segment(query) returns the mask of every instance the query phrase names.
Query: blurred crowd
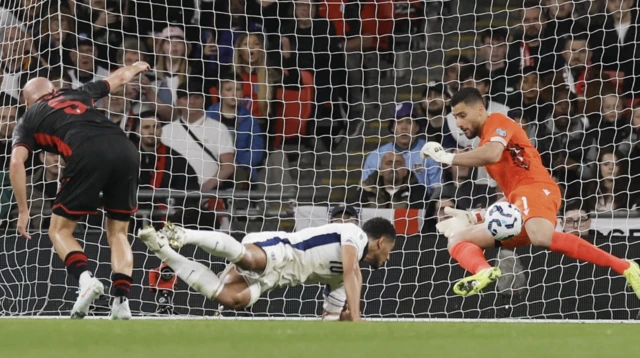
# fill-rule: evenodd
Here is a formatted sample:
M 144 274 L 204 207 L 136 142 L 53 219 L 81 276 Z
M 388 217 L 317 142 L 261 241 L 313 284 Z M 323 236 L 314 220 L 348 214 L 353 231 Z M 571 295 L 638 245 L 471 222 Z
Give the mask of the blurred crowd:
M 95 104 L 139 146 L 141 156 L 140 189 L 170 189 L 208 193 L 220 190 L 253 190 L 283 183 L 283 175 L 269 175 L 268 168 L 283 162 L 274 154 L 293 141 L 301 151 L 331 150 L 336 136 L 361 136 L 352 124 L 361 122 L 366 106 L 381 104 L 377 92 L 383 62 L 395 62 L 402 37 L 425 33 L 427 19 L 456 15 L 448 1 L 336 0 L 162 0 L 61 0 L 0 0 L 1 75 L 0 80 L 0 136 L 4 150 L 3 189 L 0 196 L 0 216 L 10 218 L 13 206 L 7 172 L 13 129 L 24 111 L 21 86 L 35 76 L 47 76 L 59 89 L 74 88 L 105 77 L 119 67 L 145 59 L 154 69 Z M 418 154 L 425 141 L 440 141 L 450 152 L 465 151 L 478 146 L 458 130 L 447 102 L 459 88 L 476 87 L 485 97 L 488 111 L 507 114 L 523 126 L 555 179 L 561 184 L 569 209 L 583 213 L 636 210 L 639 202 L 640 144 L 640 22 L 637 0 L 544 0 L 529 2 L 510 14 L 509 23 L 477 32 L 474 56 L 452 55 L 445 58 L 440 69 L 431 69 L 428 83 L 421 84 L 421 100 L 396 103 L 391 118 L 378 118 L 394 139 L 366 155 L 354 205 L 363 207 L 424 209 L 431 222 L 443 219 L 445 206 L 467 209 L 486 207 L 500 197 L 499 190 L 483 168 L 444 167 Z M 56 192 L 62 159 L 50 154 L 35 152 L 28 182 L 34 228 L 40 228 Z M 215 219 L 214 212 L 226 206 L 224 200 L 199 198 L 170 204 L 181 209 L 172 220 L 197 224 Z M 158 209 L 170 205 L 165 199 L 151 197 L 147 206 Z M 570 224 L 580 226 L 580 214 Z

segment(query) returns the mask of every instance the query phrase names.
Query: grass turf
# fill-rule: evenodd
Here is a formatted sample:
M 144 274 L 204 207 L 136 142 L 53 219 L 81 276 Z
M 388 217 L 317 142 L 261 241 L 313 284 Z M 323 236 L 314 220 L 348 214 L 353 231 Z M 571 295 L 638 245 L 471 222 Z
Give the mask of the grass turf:
M 521 358 L 536 357 L 629 357 L 637 355 L 636 343 L 640 334 L 640 325 L 619 324 L 495 323 L 440 323 L 366 322 L 362 324 L 304 321 L 185 321 L 137 320 L 127 322 L 100 320 L 73 321 L 69 320 L 1 319 L 0 324 L 0 357 L 40 358 L 75 357 L 91 358 L 160 357 L 191 358 L 239 357 L 250 358 L 320 357 L 324 358 L 341 357 L 408 357 L 454 357 L 475 358 L 516 357 Z

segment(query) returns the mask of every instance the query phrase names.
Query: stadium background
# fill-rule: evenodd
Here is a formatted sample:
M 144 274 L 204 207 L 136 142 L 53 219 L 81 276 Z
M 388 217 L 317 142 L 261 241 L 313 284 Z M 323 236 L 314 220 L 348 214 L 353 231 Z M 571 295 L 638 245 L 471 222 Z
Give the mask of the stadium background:
M 500 196 L 484 171 L 444 171 L 410 153 L 426 139 L 441 141 L 449 150 L 463 150 L 475 144 L 458 137 L 454 127 L 448 125 L 446 107 L 438 108 L 461 85 L 486 89 L 491 111 L 503 111 L 520 121 L 563 189 L 565 204 L 559 214 L 558 230 L 572 230 L 617 255 L 638 258 L 637 227 L 640 111 L 636 110 L 639 86 L 635 77 L 640 19 L 635 1 L 478 1 L 302 0 L 277 2 L 252 0 L 206 1 L 68 1 L 4 0 L 0 12 L 3 74 L 0 86 L 4 175 L 0 204 L 4 237 L 0 254 L 0 310 L 3 315 L 65 315 L 75 298 L 75 283 L 69 282 L 45 235 L 26 241 L 15 234 L 15 208 L 7 173 L 11 133 L 24 108 L 19 88 L 30 78 L 43 74 L 70 88 L 101 77 L 129 61 L 146 58 L 154 68 L 153 74 L 128 85 L 123 92 L 96 104 L 141 147 L 140 210 L 131 229 L 168 219 L 194 228 L 228 230 L 241 239 L 243 232 L 298 229 L 313 216 L 330 216 L 342 204 L 395 219 L 402 236 L 387 267 L 373 273 L 365 269 L 364 310 L 367 317 L 412 318 L 491 318 L 495 317 L 631 319 L 636 317 L 639 304 L 624 288 L 624 279 L 608 277 L 610 272 L 531 248 L 490 253 L 492 261 L 507 273 L 495 289 L 479 297 L 455 298 L 450 285 L 465 274 L 448 256 L 445 239 L 433 231 L 445 205 L 466 209 L 486 206 Z M 275 290 L 246 312 L 219 312 L 216 305 L 187 290 L 183 283 L 153 292 L 159 261 L 132 237 L 135 259 L 132 309 L 138 314 L 154 314 L 168 296 L 175 313 L 216 316 L 316 316 L 321 308 L 322 286 L 308 286 Z M 57 159 L 34 154 L 30 174 L 31 231 L 45 234 L 58 174 Z M 86 218 L 78 231 L 98 278 L 109 278 L 109 251 L 100 229 L 102 214 Z M 220 271 L 223 263 L 199 252 L 182 251 Z M 182 128 L 182 118 L 214 155 L 205 152 Z M 235 99 L 235 120 L 219 107 L 228 98 Z M 224 92 L 221 87 L 235 80 L 244 93 Z M 107 315 L 108 297 L 102 298 L 93 312 Z M 252 51 L 242 50 L 247 33 Z M 314 21 L 303 19 L 314 12 Z

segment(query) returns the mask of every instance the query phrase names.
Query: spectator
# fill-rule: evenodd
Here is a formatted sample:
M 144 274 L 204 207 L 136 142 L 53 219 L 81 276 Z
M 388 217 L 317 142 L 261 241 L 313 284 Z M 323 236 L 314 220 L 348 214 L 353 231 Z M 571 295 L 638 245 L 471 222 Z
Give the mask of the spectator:
M 577 114 L 577 99 L 574 94 L 570 92 L 568 87 L 564 87 L 563 90 L 556 90 L 554 100 L 555 105 L 552 115 L 541 124 L 537 139 L 544 165 L 552 170 L 552 175 L 557 181 L 568 184 L 572 182 L 591 179 L 595 177 L 595 163 L 598 153 L 597 144 L 592 136 L 586 135 L 586 118 Z
M 581 199 L 575 198 L 577 199 L 571 199 L 566 202 L 564 206 L 564 213 L 560 222 L 563 232 L 572 234 L 580 237 L 584 239 L 592 241 L 598 237 L 604 237 L 605 235 L 598 231 L 592 228 L 592 221 L 590 215 L 592 205 L 590 205 L 588 201 L 584 201 Z
M 72 88 L 76 89 L 87 83 L 99 80 L 106 78 L 109 74 L 108 70 L 96 64 L 98 53 L 93 44 L 93 42 L 86 33 L 80 33 L 76 38 L 74 42 L 75 47 L 71 52 L 71 61 L 74 66 L 67 71 L 72 80 Z
M 539 126 L 537 122 L 532 121 L 524 115 L 522 111 L 518 109 L 513 109 L 508 112 L 507 116 L 512 119 L 520 125 L 525 131 L 531 142 L 534 147 L 538 148 L 538 143 L 536 138 L 537 138 L 539 131 Z
M 638 104 L 633 108 L 632 121 L 632 136 L 631 142 L 632 148 L 629 157 L 629 174 L 631 185 L 631 200 L 632 206 L 638 209 L 638 205 L 640 205 L 640 104 Z
M 586 93 L 586 88 L 594 80 L 600 78 L 597 66 L 592 66 L 591 60 L 593 54 L 588 45 L 588 39 L 587 35 L 581 34 L 576 35 L 570 34 L 564 36 L 562 56 L 564 64 L 562 71 L 562 76 L 558 76 L 562 81 L 568 85 L 571 92 L 581 97 L 585 97 Z
M 342 205 L 332 208 L 329 215 L 329 223 L 352 223 L 356 225 L 360 226 L 359 212 L 353 206 L 349 205 Z
M 265 50 L 264 37 L 258 33 L 241 34 L 236 43 L 234 57 L 234 70 L 240 77 L 243 82 L 243 91 L 246 98 L 250 99 L 250 109 L 253 116 L 263 122 L 269 115 L 271 110 L 270 103 L 273 97 L 273 90 L 272 86 L 275 82 L 276 74 L 268 69 L 267 62 L 267 58 Z
M 614 152 L 614 149 L 602 149 L 599 154 L 597 162 L 598 166 L 596 188 L 595 192 L 596 206 L 596 210 L 602 212 L 629 208 L 628 199 L 629 188 L 627 171 L 619 153 Z
M 333 96 L 336 87 L 340 87 L 345 84 L 338 81 L 339 77 L 334 69 L 339 67 L 340 61 L 336 58 L 343 58 L 340 48 L 341 44 L 337 38 L 335 26 L 328 20 L 317 15 L 317 5 L 308 0 L 295 0 L 294 5 L 294 12 L 291 16 L 295 19 L 281 29 L 282 37 L 281 41 L 283 62 L 283 68 L 289 71 L 295 69 L 313 72 L 316 91 L 316 101 L 319 105 L 337 100 L 337 96 Z
M 466 67 L 466 65 L 472 65 L 473 63 L 468 57 L 459 55 L 457 56 L 450 56 L 445 58 L 444 67 L 443 81 L 447 89 L 449 97 L 453 97 L 451 96 L 459 90 L 459 75 L 461 68 Z
M 506 104 L 509 96 L 514 92 L 516 84 L 517 77 L 509 75 L 513 72 L 509 70 L 507 59 L 507 52 L 508 46 L 507 41 L 508 35 L 506 30 L 502 28 L 488 29 L 482 32 L 479 39 L 480 43 L 479 49 L 484 61 L 480 63 L 490 73 L 489 77 L 490 81 L 490 95 L 492 100 L 500 104 Z
M 236 156 L 235 160 L 236 166 L 234 177 L 236 183 L 241 182 L 255 182 L 257 179 L 258 169 L 265 159 L 266 153 L 265 135 L 258 122 L 251 114 L 247 108 L 241 104 L 240 100 L 243 98 L 243 87 L 234 75 L 227 75 L 220 78 L 219 85 L 220 101 L 207 109 L 207 116 L 224 124 L 230 132 L 234 141 L 234 145 L 236 152 Z
M 204 108 L 205 103 L 202 86 L 194 80 L 189 82 L 189 86 L 182 84 L 178 90 L 177 103 L 180 113 L 179 119 L 164 126 L 162 132 L 162 143 L 172 148 L 186 158 L 197 174 L 202 191 L 208 192 L 216 188 L 225 188 L 233 185 L 228 181 L 234 173 L 234 148 L 230 133 L 226 127 L 220 122 L 207 117 Z
M 9 1 L 5 0 L 0 3 L 2 7 L 0 7 L 0 28 L 12 26 L 19 26 L 22 30 L 34 35 L 34 37 L 39 35 L 38 31 L 40 27 L 40 22 L 48 10 L 47 8 L 48 2 L 38 2 L 31 0 L 15 0 Z
M 17 120 L 20 116 L 20 112 L 18 100 L 6 93 L 0 91 L 0 142 L 2 146 L 0 150 L 0 157 L 2 161 L 2 167 L 6 172 L 9 167 L 12 149 L 12 142 L 11 144 L 14 129 L 17 123 Z
M 364 79 L 363 75 L 364 55 L 368 55 L 373 47 L 373 37 L 363 35 L 361 12 L 364 6 L 359 0 L 334 0 L 318 3 L 317 10 L 320 17 L 325 17 L 333 24 L 336 31 L 336 37 L 340 43 L 339 47 L 344 51 L 344 56 L 339 55 L 333 58 L 332 68 L 339 70 L 333 72 L 337 84 L 348 84 L 346 91 L 341 88 L 336 88 L 339 92 L 336 96 L 343 97 L 349 104 L 348 119 L 356 119 L 363 113 Z M 346 67 L 347 71 L 343 71 Z
M 640 54 L 639 50 L 640 36 L 638 10 L 634 5 L 634 0 L 606 1 L 606 20 L 604 25 L 593 25 L 590 32 L 591 49 L 593 47 L 593 63 L 602 66 L 603 70 L 613 73 L 613 77 L 621 79 L 624 95 L 628 96 L 640 90 L 640 82 L 635 77 L 640 74 L 637 70 L 640 66 Z
M 76 22 L 68 8 L 60 8 L 59 12 L 54 12 L 46 16 L 41 23 L 40 28 L 40 56 L 52 67 L 71 63 L 70 50 L 74 45 L 72 41 L 74 37 L 70 34 L 76 34 L 75 26 Z
M 4 28 L 0 28 L 0 39 L 1 43 L 0 54 L 0 65 L 3 71 L 0 83 L 0 91 L 7 93 L 17 99 L 20 99 L 20 90 L 19 83 L 22 72 L 33 72 L 39 65 L 44 65 L 38 61 L 37 55 L 38 51 L 32 50 L 32 39 L 30 35 L 17 26 L 11 26 Z
M 407 168 L 403 155 L 395 152 L 388 152 L 383 155 L 379 169 L 372 173 L 363 181 L 359 197 L 362 205 L 377 208 L 423 208 L 426 197 L 426 188 L 424 184 L 420 184 L 414 173 Z
M 513 41 L 509 46 L 507 57 L 510 63 L 509 68 L 513 72 L 509 75 L 517 75 L 520 69 L 528 67 L 533 67 L 536 72 L 543 76 L 547 75 L 551 71 L 560 67 L 560 62 L 557 54 L 556 47 L 557 37 L 551 36 L 547 33 L 547 27 L 549 22 L 545 13 L 540 5 L 540 1 L 526 1 L 523 8 L 520 12 L 522 29 L 514 35 Z
M 187 31 L 198 27 L 189 24 L 198 24 L 198 16 L 210 20 L 207 13 L 211 11 L 211 6 L 215 3 L 227 1 L 177 0 L 164 0 L 160 1 L 150 0 L 127 0 L 131 12 L 129 18 L 136 19 L 129 24 L 132 29 L 137 27 L 137 29 L 131 32 L 139 34 L 146 37 L 151 37 L 169 24 L 180 24 L 187 25 Z M 187 36 L 195 41 L 197 39 Z M 192 31 L 188 31 L 190 35 Z
M 597 142 L 599 147 L 604 148 L 614 148 L 625 156 L 630 152 L 630 136 L 631 132 L 628 120 L 625 117 L 625 113 L 622 100 L 616 93 L 602 94 L 602 105 L 600 113 L 593 114 L 590 119 L 590 123 L 589 127 L 593 128 L 590 132 Z
M 184 30 L 176 26 L 168 26 L 156 35 L 157 43 L 155 48 L 156 58 L 156 75 L 158 79 L 162 80 L 171 91 L 173 104 L 177 104 L 177 97 L 176 93 L 179 87 L 186 84 L 187 77 L 200 74 L 190 61 L 188 56 L 191 52 L 191 45 L 185 42 Z
M 447 104 L 450 98 L 443 84 L 433 82 L 429 82 L 423 94 L 423 99 L 420 106 L 422 109 L 425 117 L 427 141 L 435 141 L 441 143 L 447 149 L 455 147 L 456 143 L 451 134 L 447 121 L 445 120 L 447 113 Z
M 553 38 L 557 40 L 555 51 L 560 53 L 566 45 L 565 41 L 569 38 L 565 34 L 575 34 L 578 36 L 583 36 L 587 30 L 582 24 L 578 16 L 575 18 L 579 20 L 574 20 L 574 11 L 575 5 L 573 0 L 544 0 L 545 10 L 545 18 L 549 19 L 548 23 L 545 28 L 544 38 Z
M 77 21 L 77 29 L 79 33 L 91 34 L 91 37 L 97 50 L 97 57 L 104 67 L 108 68 L 117 63 L 116 56 L 117 49 L 122 42 L 123 34 L 123 30 L 128 30 L 127 24 L 128 20 L 128 10 L 127 1 L 86 0 L 82 1 L 74 1 L 75 5 L 75 18 L 84 20 L 82 21 Z
M 146 111 L 139 114 L 140 126 L 138 131 L 139 137 L 139 147 L 141 155 L 140 166 L 140 175 L 139 180 L 142 189 L 146 188 L 155 189 L 170 189 L 182 191 L 195 191 L 199 190 L 198 176 L 193 168 L 189 163 L 187 159 L 178 152 L 159 141 L 163 134 L 163 129 L 160 125 L 156 114 L 152 111 Z M 186 206 L 197 206 L 197 199 L 195 203 L 185 199 L 182 203 L 174 203 L 175 206 L 184 208 Z M 154 199 L 153 204 L 157 205 L 168 204 L 165 200 Z
M 170 122 L 177 111 L 174 112 L 171 105 L 173 102 L 171 89 L 168 86 L 162 79 L 151 73 L 149 72 L 139 75 L 139 80 L 129 84 L 127 84 L 127 88 L 133 91 L 131 98 L 142 102 L 155 104 L 160 119 L 164 122 Z M 149 62 L 147 57 L 149 52 L 145 43 L 133 37 L 124 38 L 123 44 L 116 54 L 116 58 L 120 66 L 128 66 L 138 61 L 144 61 Z
M 509 107 L 503 104 L 493 101 L 490 95 L 491 82 L 490 78 L 490 74 L 486 68 L 482 66 L 474 67 L 476 66 L 467 66 L 460 71 L 460 82 L 461 88 L 469 88 L 467 87 L 475 88 L 480 92 L 484 99 L 485 105 L 489 113 L 500 113 L 505 114 L 509 111 Z
M 210 49 L 204 49 L 202 50 L 208 52 L 205 56 L 205 60 L 211 63 L 218 63 L 221 65 L 229 65 L 233 64 L 234 45 L 240 35 L 247 32 L 261 32 L 263 29 L 259 21 L 254 17 L 249 18 L 246 14 L 245 8 L 254 4 L 248 3 L 244 0 L 238 0 L 234 1 L 223 1 L 215 2 L 215 29 L 210 30 L 208 29 L 203 30 L 203 34 L 204 44 L 214 44 Z M 280 29 L 280 23 L 276 26 Z M 273 6 L 274 9 L 278 6 Z M 276 16 L 275 20 L 278 20 Z
M 510 108 L 516 108 L 522 110 L 523 114 L 532 121 L 540 123 L 547 118 L 553 109 L 553 104 L 548 102 L 543 98 L 539 73 L 532 67 L 528 67 L 523 69 L 521 78 L 517 87 L 518 91 L 510 98 L 509 105 Z
M 375 171 L 380 168 L 382 157 L 386 152 L 394 152 L 402 154 L 408 167 L 416 176 L 419 183 L 427 186 L 428 193 L 432 193 L 433 189 L 441 184 L 441 166 L 430 158 L 422 159 L 420 152 L 422 146 L 426 143 L 424 139 L 417 137 L 421 130 L 416 110 L 412 103 L 405 102 L 397 105 L 395 109 L 395 120 L 390 121 L 388 128 L 393 135 L 394 141 L 384 145 L 368 155 L 365 160 L 361 181 L 363 182 Z
M 485 208 L 492 204 L 496 200 L 495 195 L 495 189 L 485 184 L 476 181 L 477 177 L 477 172 L 476 168 L 457 166 L 452 166 L 445 170 L 451 180 L 447 180 L 446 188 L 451 194 L 456 203 L 457 208 L 464 209 L 472 209 Z M 462 151 L 455 149 L 454 154 Z

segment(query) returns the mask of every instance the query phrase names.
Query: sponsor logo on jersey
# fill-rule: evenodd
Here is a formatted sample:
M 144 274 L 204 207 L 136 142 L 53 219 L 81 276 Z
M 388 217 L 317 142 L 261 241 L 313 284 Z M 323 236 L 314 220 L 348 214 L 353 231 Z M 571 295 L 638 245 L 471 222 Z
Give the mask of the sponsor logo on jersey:
M 497 134 L 502 137 L 506 137 L 507 133 L 504 129 L 500 128 L 497 128 L 496 131 Z

